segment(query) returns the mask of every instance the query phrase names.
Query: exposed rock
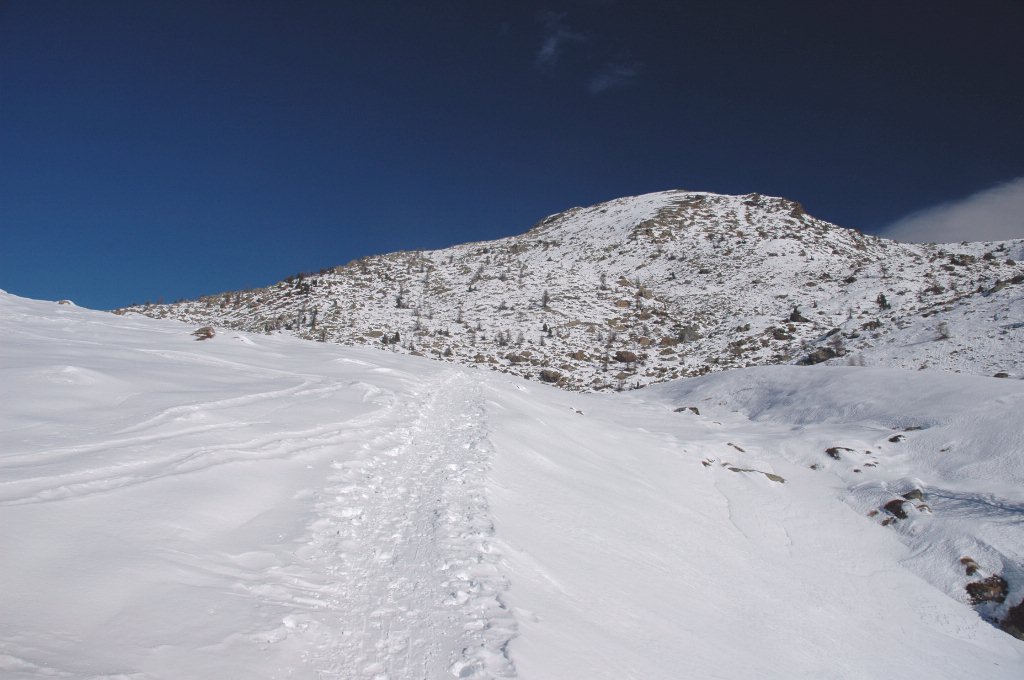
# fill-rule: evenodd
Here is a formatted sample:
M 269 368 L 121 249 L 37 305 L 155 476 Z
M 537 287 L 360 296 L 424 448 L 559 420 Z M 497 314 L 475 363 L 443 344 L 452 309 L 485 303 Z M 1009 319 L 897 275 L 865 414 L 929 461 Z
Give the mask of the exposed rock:
M 729 466 L 727 469 L 734 472 L 749 472 L 762 474 L 770 480 L 779 483 L 785 483 L 785 479 L 782 477 L 773 473 L 764 472 L 760 470 L 743 468 L 733 467 Z
M 1022 601 L 1008 610 L 1007 614 L 1000 622 L 1001 629 L 1013 636 L 1024 641 L 1024 599 Z
M 920 488 L 915 488 L 903 494 L 902 493 L 903 498 L 909 501 L 914 500 L 924 500 L 924 493 Z
M 549 369 L 544 369 L 539 372 L 539 379 L 543 382 L 555 384 L 559 382 L 562 378 L 562 374 L 557 371 Z
M 960 560 L 961 565 L 965 566 L 965 572 L 967 576 L 971 576 L 975 574 L 980 568 L 980 567 L 974 559 L 970 557 L 962 557 Z
M 615 361 L 623 363 L 635 363 L 638 358 L 634 352 L 626 350 L 618 350 L 613 357 Z
M 965 588 L 970 598 L 971 603 L 976 605 L 985 602 L 990 602 L 1003 603 L 1009 591 L 1007 582 L 1000 575 L 993 575 L 979 581 L 968 583 Z
M 838 356 L 836 352 L 830 347 L 822 347 L 817 349 L 798 362 L 799 365 L 811 365 L 818 364 Z
M 908 501 L 902 498 L 889 501 L 883 507 L 884 510 L 898 519 L 906 519 L 908 516 L 904 508 L 904 504 Z
M 854 450 L 847 447 L 835 446 L 826 449 L 825 453 L 835 460 L 840 460 L 841 457 L 840 452 L 842 451 L 853 452 Z

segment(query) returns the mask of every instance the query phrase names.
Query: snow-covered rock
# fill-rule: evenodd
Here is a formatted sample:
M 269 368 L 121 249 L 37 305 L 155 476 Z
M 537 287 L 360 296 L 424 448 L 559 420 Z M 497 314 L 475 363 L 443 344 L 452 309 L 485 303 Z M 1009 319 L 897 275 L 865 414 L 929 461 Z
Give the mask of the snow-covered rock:
M 758 195 L 726 196 L 700 192 L 670 191 L 620 199 L 547 217 L 521 236 L 436 250 L 374 256 L 314 274 L 296 275 L 265 289 L 233 292 L 167 305 L 141 305 L 121 310 L 257 332 L 283 333 L 349 345 L 363 345 L 468 364 L 479 364 L 526 378 L 548 380 L 556 373 L 559 386 L 575 390 L 623 389 L 737 367 L 808 362 L 939 369 L 988 375 L 1024 376 L 1024 266 L 1020 262 L 1024 241 L 930 245 L 900 243 L 841 228 L 809 216 L 797 202 Z

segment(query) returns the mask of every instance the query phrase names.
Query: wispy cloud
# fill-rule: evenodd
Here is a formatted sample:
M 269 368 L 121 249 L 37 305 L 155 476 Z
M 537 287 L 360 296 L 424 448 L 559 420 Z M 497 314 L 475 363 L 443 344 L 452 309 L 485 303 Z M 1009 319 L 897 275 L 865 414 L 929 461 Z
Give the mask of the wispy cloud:
M 584 42 L 586 39 L 585 35 L 569 28 L 564 22 L 565 13 L 545 12 L 539 17 L 544 27 L 544 32 L 541 46 L 535 56 L 534 64 L 539 69 L 544 70 L 553 67 L 561 58 L 567 46 L 573 43 Z
M 1006 183 L 981 191 L 961 200 L 938 205 L 912 214 L 895 222 L 884 230 L 885 237 L 908 242 L 946 242 L 998 240 L 1024 238 L 1024 177 L 1020 177 Z
M 611 89 L 627 85 L 641 74 L 643 66 L 639 61 L 614 61 L 608 63 L 597 73 L 591 78 L 588 87 L 591 94 L 596 95 Z

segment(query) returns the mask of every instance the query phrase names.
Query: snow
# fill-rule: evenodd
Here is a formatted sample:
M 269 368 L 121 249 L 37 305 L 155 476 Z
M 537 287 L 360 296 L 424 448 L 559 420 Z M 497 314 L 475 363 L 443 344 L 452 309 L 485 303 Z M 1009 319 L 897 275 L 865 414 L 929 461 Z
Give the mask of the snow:
M 621 400 L 579 396 L 562 400 L 585 413 L 556 428 L 546 405 L 534 391 L 505 406 L 557 431 L 557 438 L 522 438 L 530 419 L 495 439 L 496 446 L 516 453 L 496 460 L 494 508 L 501 536 L 519 548 L 506 553 L 512 566 L 509 601 L 531 612 L 520 621 L 521 638 L 511 647 L 525 654 L 516 664 L 526 678 L 698 677 L 733 678 L 811 677 L 854 678 L 884 677 L 890 668 L 910 668 L 924 677 L 1014 676 L 1020 673 L 1020 660 L 1001 659 L 1002 669 L 977 662 L 1007 642 L 1007 651 L 1020 643 L 1000 640 L 985 653 L 987 635 L 961 614 L 956 592 L 941 593 L 905 564 L 921 546 L 851 510 L 842 479 L 808 469 L 799 454 L 809 453 L 817 439 L 786 428 L 770 428 L 714 404 L 746 390 L 748 369 L 636 392 Z M 999 544 L 1009 565 L 1021 564 L 1020 491 L 1011 479 L 1017 516 Z M 784 367 L 773 370 L 794 382 L 819 375 L 829 387 L 842 383 L 850 369 Z M 860 430 L 860 418 L 835 417 L 829 433 L 844 442 Z M 968 541 L 961 526 L 937 530 L 929 538 Z M 756 473 L 733 473 L 722 462 L 782 475 L 783 484 Z M 673 412 L 678 405 L 696 403 L 704 415 L 710 401 L 712 417 Z M 871 379 L 899 377 L 899 371 L 875 371 Z M 963 516 L 949 520 L 969 524 L 984 518 Z M 952 558 L 942 574 L 961 565 Z M 798 420 L 782 412 L 778 422 Z M 715 462 L 704 468 L 698 461 L 710 458 Z M 946 510 L 936 502 L 936 518 Z M 1024 594 L 1018 584 L 1015 602 Z
M 730 371 L 623 394 L 575 394 L 511 376 L 408 356 L 221 329 L 202 342 L 181 322 L 109 314 L 0 294 L 0 569 L 0 676 L 7 678 L 678 678 L 886 678 L 895 669 L 929 678 L 1018 678 L 1024 670 L 1024 644 L 987 623 L 1024 597 L 1020 408 L 1024 382 L 880 368 L 774 367 Z M 967 554 L 1011 584 L 1006 604 L 971 607 L 959 558 Z M 931 508 L 885 526 L 869 512 L 914 485 Z M 823 452 L 832 445 L 855 449 L 835 460 Z
M 565 388 L 583 391 L 616 390 L 746 366 L 797 363 L 819 347 L 836 347 L 840 354 L 832 363 L 1024 376 L 1024 241 L 951 244 L 907 244 L 866 235 L 813 218 L 793 201 L 756 194 L 726 196 L 702 192 L 669 191 L 612 200 L 551 215 L 520 236 L 429 251 L 391 253 L 288 279 L 268 288 L 215 295 L 168 305 L 137 305 L 128 312 L 261 332 L 289 334 L 347 345 L 363 345 L 487 367 L 534 380 L 544 371 Z M 636 356 L 636 361 L 615 360 L 620 350 Z M 795 307 L 807 321 L 790 322 Z

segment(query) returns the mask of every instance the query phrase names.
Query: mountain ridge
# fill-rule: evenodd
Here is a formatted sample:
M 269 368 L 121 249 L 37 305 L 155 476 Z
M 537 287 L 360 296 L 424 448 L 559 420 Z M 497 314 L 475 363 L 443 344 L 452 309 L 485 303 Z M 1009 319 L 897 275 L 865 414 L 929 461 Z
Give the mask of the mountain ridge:
M 267 288 L 224 293 L 166 305 L 139 305 L 116 310 L 250 331 L 291 334 L 315 340 L 362 345 L 487 367 L 577 390 L 624 389 L 741 366 L 830 362 L 915 368 L 932 367 L 987 375 L 1024 373 L 1024 332 L 1013 324 L 1024 319 L 1019 284 L 1024 283 L 1024 241 L 947 244 L 905 244 L 843 228 L 811 216 L 794 200 L 757 194 L 735 196 L 676 190 L 627 197 L 549 215 L 520 235 L 426 251 L 405 251 L 367 257 L 316 273 L 292 276 Z

